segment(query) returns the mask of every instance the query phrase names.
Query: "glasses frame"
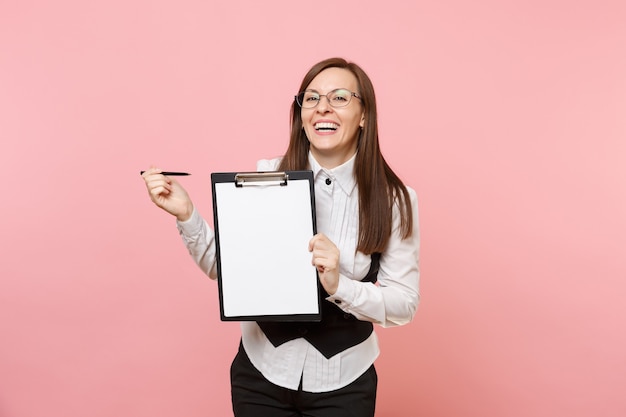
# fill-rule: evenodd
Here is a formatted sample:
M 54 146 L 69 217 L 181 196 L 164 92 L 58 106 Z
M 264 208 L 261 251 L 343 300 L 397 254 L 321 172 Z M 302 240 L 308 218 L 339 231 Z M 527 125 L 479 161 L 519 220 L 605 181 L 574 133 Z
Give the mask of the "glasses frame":
M 294 98 L 299 107 L 305 109 L 313 109 L 317 107 L 321 101 L 321 97 L 326 97 L 327 100 L 330 106 L 334 108 L 342 108 L 346 107 L 350 104 L 352 96 L 362 101 L 362 99 L 360 95 L 345 88 L 337 88 L 323 95 L 317 93 L 313 91 L 308 90 L 298 93 Z M 341 90 L 346 91 L 350 93 L 350 100 L 347 101 L 345 105 L 338 106 L 334 105 L 327 95 L 331 95 L 336 92 Z M 313 92 L 319 96 L 319 100 L 315 104 L 314 106 L 310 107 L 304 107 L 300 101 L 299 97 L 303 95 L 308 92 Z

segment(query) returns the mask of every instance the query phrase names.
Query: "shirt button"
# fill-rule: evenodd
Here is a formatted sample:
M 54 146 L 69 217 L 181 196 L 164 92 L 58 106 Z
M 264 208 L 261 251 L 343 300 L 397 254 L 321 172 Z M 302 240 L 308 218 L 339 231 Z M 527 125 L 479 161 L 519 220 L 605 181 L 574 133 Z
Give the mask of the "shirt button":
M 330 178 L 327 178 L 325 181 L 326 185 L 331 185 L 332 182 Z
M 343 302 L 340 300 L 335 300 L 333 301 L 337 304 L 341 304 Z

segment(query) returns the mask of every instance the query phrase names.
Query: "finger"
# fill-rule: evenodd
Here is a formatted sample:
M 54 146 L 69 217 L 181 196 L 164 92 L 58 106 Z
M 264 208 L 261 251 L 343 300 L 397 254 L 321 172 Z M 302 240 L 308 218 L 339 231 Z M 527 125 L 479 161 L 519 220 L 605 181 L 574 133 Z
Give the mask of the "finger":
M 150 195 L 155 198 L 160 197 L 158 196 L 169 195 L 171 192 L 171 190 L 167 188 L 162 186 L 159 186 L 154 188 L 150 189 Z
M 164 181 L 168 183 L 171 183 L 171 179 L 168 177 L 163 175 L 159 172 L 156 172 L 148 173 L 147 172 L 143 174 L 145 182 L 147 183 L 160 182 Z
M 314 249 L 321 248 L 319 249 L 326 247 L 330 241 L 324 234 L 319 233 L 315 235 L 314 235 L 309 242 L 309 251 L 313 251 Z
M 330 269 L 326 266 L 325 266 L 323 262 L 317 261 L 314 260 L 312 263 L 319 273 L 323 273 L 328 271 Z
M 165 176 L 160 173 L 156 172 L 158 173 L 153 173 L 145 177 L 144 178 L 147 184 L 158 182 L 162 182 L 171 183 L 171 179 L 169 177 Z
M 151 194 L 152 193 L 156 190 L 160 189 L 164 189 L 171 193 L 172 189 L 172 186 L 170 182 L 165 178 L 161 176 L 160 178 L 152 179 L 148 180 L 146 184 L 146 185 Z
M 154 166 L 150 166 L 148 169 L 142 172 L 142 177 L 146 178 L 154 174 L 159 174 L 163 171 L 162 170 Z
M 316 266 L 321 266 L 331 268 L 337 265 L 338 258 L 335 253 L 331 251 L 319 250 L 314 250 L 312 254 L 312 263 Z
M 156 178 L 150 178 L 146 180 L 146 186 L 150 195 L 153 199 L 163 195 L 169 195 L 173 190 L 171 185 L 167 178 L 166 178 L 158 174 Z
M 319 272 L 324 274 L 329 273 L 335 270 L 335 268 L 325 264 L 319 264 L 321 265 L 317 265 L 316 267 L 318 271 Z

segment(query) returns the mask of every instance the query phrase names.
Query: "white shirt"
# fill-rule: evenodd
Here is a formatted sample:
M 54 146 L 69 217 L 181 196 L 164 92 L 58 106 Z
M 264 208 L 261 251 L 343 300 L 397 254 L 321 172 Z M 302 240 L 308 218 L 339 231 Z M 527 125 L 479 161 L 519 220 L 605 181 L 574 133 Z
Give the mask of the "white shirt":
M 370 256 L 356 251 L 359 218 L 358 211 L 358 190 L 353 172 L 355 156 L 341 166 L 330 170 L 321 167 L 309 153 L 309 165 L 314 177 L 317 231 L 326 235 L 340 250 L 340 274 L 338 290 L 335 294 L 326 299 L 331 302 L 340 301 L 338 306 L 358 319 L 372 322 L 387 327 L 406 324 L 412 320 L 419 302 L 419 236 L 417 202 L 416 192 L 407 186 L 411 202 L 414 227 L 412 236 L 404 240 L 399 236 L 400 218 L 398 206 L 393 209 L 392 233 L 388 246 L 381 256 L 377 286 L 359 281 L 367 274 L 370 263 Z M 342 388 L 355 380 L 372 365 L 379 354 L 378 340 L 375 331 L 363 342 L 327 359 L 303 338 L 296 339 L 274 347 L 255 322 L 241 322 L 242 343 L 253 365 L 271 382 L 285 388 L 296 390 L 302 379 L 302 390 L 309 392 L 325 392 Z M 179 232 L 193 259 L 208 276 L 215 279 L 217 275 L 216 268 L 214 232 L 195 209 L 191 218 L 184 222 L 177 222 Z M 257 171 L 275 171 L 281 160 L 277 159 L 262 160 L 257 163 Z

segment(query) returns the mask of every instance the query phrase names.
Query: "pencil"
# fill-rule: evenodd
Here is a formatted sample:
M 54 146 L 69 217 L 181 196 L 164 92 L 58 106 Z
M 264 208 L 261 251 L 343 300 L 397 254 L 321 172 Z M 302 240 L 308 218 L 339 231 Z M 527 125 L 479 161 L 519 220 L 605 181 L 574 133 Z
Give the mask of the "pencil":
M 160 174 L 167 176 L 187 176 L 191 175 L 190 173 L 182 172 L 174 172 L 164 171 Z M 145 171 L 140 171 L 140 174 L 143 175 Z

